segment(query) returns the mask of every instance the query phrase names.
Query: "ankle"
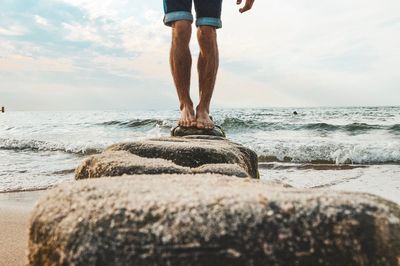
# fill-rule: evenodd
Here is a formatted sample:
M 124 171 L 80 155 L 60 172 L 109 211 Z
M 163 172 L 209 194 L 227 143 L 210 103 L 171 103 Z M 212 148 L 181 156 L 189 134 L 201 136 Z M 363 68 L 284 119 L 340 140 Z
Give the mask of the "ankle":
M 209 111 L 209 108 L 207 106 L 200 104 L 196 107 L 196 112 L 203 113 L 207 113 L 208 115 Z
M 180 104 L 180 109 L 181 111 L 185 109 L 193 110 L 193 103 L 189 101 L 190 102 L 185 102 Z

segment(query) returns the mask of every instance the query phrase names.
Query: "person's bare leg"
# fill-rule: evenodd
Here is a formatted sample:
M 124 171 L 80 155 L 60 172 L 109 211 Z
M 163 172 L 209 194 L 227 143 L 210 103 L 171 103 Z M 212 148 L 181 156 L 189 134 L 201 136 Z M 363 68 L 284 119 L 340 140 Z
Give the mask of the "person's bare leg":
M 196 119 L 193 107 L 193 103 L 190 97 L 190 87 L 191 71 L 192 59 L 189 44 L 191 37 L 191 21 L 181 20 L 183 21 L 176 21 L 172 26 L 172 45 L 170 53 L 170 61 L 171 71 L 177 91 L 180 103 L 181 117 L 179 121 L 179 125 L 185 127 L 196 126 Z
M 206 128 L 210 129 L 214 127 L 214 122 L 209 118 L 210 108 L 210 104 L 214 89 L 219 63 L 219 55 L 218 50 L 216 28 L 209 26 L 199 26 L 197 33 L 198 40 L 200 47 L 200 53 L 198 61 L 199 85 L 200 101 L 196 109 L 196 119 L 198 128 Z

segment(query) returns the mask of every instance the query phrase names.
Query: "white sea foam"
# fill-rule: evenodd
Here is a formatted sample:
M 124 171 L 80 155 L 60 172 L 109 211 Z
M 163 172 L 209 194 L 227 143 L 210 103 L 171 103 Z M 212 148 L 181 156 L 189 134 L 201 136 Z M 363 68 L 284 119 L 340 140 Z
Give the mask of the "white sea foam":
M 348 143 L 335 140 L 305 141 L 299 143 L 294 140 L 288 140 L 284 141 L 280 140 L 271 140 L 266 143 L 256 145 L 252 145 L 258 153 L 261 161 L 278 161 L 283 162 L 288 161 L 292 162 L 313 163 L 357 164 L 400 164 L 400 143 L 395 141 L 361 142 L 356 141 Z
M 354 164 L 400 164 L 400 107 L 372 107 L 368 108 L 305 108 L 296 110 L 299 115 L 293 115 L 294 109 L 227 109 L 214 111 L 213 116 L 216 122 L 224 127 L 229 139 L 254 149 L 260 157 L 260 161 L 271 161 L 305 163 Z M 72 173 L 63 175 L 57 174 L 76 167 L 85 156 L 102 151 L 107 146 L 117 142 L 138 140 L 152 137 L 169 136 L 169 128 L 175 125 L 180 113 L 176 111 L 115 112 L 11 112 L 0 115 L 0 191 L 39 188 L 52 185 L 60 181 L 72 178 Z

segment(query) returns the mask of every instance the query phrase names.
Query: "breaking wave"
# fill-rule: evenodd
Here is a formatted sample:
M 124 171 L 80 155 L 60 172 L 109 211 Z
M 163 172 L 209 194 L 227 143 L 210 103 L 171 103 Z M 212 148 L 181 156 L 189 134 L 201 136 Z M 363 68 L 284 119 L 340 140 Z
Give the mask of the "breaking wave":
M 169 121 L 168 120 L 152 119 L 133 119 L 135 120 L 130 120 L 124 121 L 114 120 L 100 123 L 97 125 L 108 126 L 115 126 L 131 128 L 145 128 L 154 127 L 158 126 L 164 128 L 171 128 L 173 124 Z
M 373 131 L 380 131 L 378 130 L 386 131 L 393 134 L 400 134 L 400 124 L 386 125 L 359 123 L 352 123 L 343 125 L 339 125 L 319 122 L 315 123 L 305 123 L 271 122 L 259 121 L 250 119 L 246 119 L 231 117 L 226 118 L 215 122 L 218 124 L 228 132 L 242 132 L 250 130 L 271 131 L 279 130 L 296 131 L 310 131 L 331 133 L 336 132 L 343 132 L 354 135 L 367 133 Z M 164 130 L 168 130 L 176 125 L 176 120 L 148 119 L 135 119 L 131 120 L 114 120 L 103 122 L 96 125 L 110 126 L 134 129 L 139 130 L 148 130 L 157 127 Z
M 298 123 L 267 122 L 263 122 L 251 120 L 247 120 L 236 118 L 226 118 L 222 121 L 221 126 L 228 131 L 230 130 L 235 131 L 247 130 L 252 129 L 268 131 L 279 130 L 299 130 L 320 131 L 318 132 L 324 131 L 328 132 L 341 131 L 351 133 L 366 133 L 372 130 L 385 130 L 390 131 L 396 133 L 400 133 L 400 124 L 388 125 L 378 125 L 363 123 L 354 123 L 343 125 L 338 125 L 326 123 L 308 123 L 304 124 Z
M 334 164 L 338 165 L 343 164 L 367 165 L 384 164 L 400 164 L 400 144 L 396 143 L 383 145 L 376 145 L 372 146 L 364 145 L 356 145 L 330 144 L 324 145 L 300 144 L 296 145 L 292 143 L 288 143 L 285 145 L 273 145 L 270 147 L 264 147 L 258 150 L 259 158 L 259 162 L 287 162 L 300 163 L 323 164 Z
M 0 139 L 0 150 L 29 151 L 51 151 L 55 152 L 58 151 L 63 152 L 80 155 L 88 155 L 100 153 L 104 149 L 99 147 L 97 148 L 93 147 L 83 146 L 68 144 L 54 143 L 38 140 L 32 140 L 4 139 Z

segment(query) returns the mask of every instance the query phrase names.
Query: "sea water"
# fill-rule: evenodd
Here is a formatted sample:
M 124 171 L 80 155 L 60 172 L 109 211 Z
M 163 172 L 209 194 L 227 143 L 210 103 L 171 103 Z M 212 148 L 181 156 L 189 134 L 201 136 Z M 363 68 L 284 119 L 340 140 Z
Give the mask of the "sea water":
M 348 107 L 344 108 L 270 108 L 256 109 L 218 109 L 213 111 L 214 120 L 225 129 L 229 139 L 242 144 L 256 151 L 259 156 L 259 165 L 262 179 L 278 181 L 296 187 L 327 189 L 335 189 L 373 193 L 400 203 L 400 107 Z M 117 112 L 113 111 L 83 112 L 11 112 L 0 114 L 0 192 L 7 192 L 46 189 L 59 183 L 73 181 L 73 171 L 81 161 L 92 154 L 100 153 L 106 147 L 117 142 L 132 141 L 154 137 L 169 136 L 171 127 L 176 125 L 179 113 L 176 109 L 166 111 L 135 111 Z

